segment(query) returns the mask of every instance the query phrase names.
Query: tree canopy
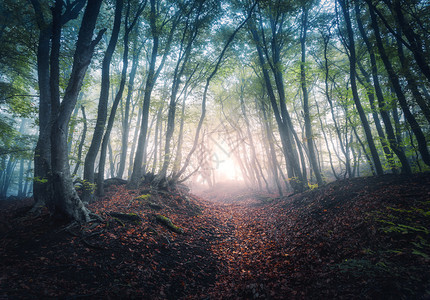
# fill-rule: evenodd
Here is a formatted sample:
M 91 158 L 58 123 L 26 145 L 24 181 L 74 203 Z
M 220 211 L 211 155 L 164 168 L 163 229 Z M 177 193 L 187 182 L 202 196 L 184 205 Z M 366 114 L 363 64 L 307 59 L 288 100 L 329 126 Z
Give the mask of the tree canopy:
M 104 180 L 113 176 L 128 180 L 129 187 L 136 187 L 143 181 L 151 181 L 154 188 L 165 188 L 183 181 L 190 186 L 210 185 L 227 180 L 238 180 L 253 188 L 283 194 L 300 192 L 338 179 L 389 173 L 410 173 L 430 170 L 430 108 L 430 7 L 428 1 L 385 0 L 324 0 L 318 1 L 254 0 L 179 0 L 119 0 L 75 1 L 49 0 L 14 1 L 3 0 L 0 8 L 0 33 L 0 145 L 1 198 L 13 195 L 33 195 L 39 207 L 47 204 L 54 215 L 85 222 L 94 217 L 85 205 L 103 194 Z

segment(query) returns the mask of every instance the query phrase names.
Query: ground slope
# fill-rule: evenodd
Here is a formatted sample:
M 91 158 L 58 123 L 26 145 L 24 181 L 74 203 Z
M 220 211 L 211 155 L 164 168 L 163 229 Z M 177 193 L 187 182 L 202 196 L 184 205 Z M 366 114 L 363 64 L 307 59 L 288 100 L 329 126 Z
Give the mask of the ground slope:
M 430 174 L 418 174 L 410 177 L 389 175 L 378 177 L 358 178 L 332 183 L 318 189 L 294 196 L 278 198 L 272 195 L 237 189 L 233 194 L 221 185 L 196 197 L 182 189 L 155 191 L 147 187 L 130 191 L 123 186 L 111 186 L 107 197 L 90 205 L 92 210 L 104 217 L 106 221 L 79 228 L 51 222 L 46 214 L 34 218 L 25 212 L 32 201 L 0 203 L 1 231 L 0 255 L 1 259 L 0 298 L 127 298 L 176 299 L 180 298 L 209 299 L 317 299 L 326 298 L 349 299 L 424 299 L 430 296 Z

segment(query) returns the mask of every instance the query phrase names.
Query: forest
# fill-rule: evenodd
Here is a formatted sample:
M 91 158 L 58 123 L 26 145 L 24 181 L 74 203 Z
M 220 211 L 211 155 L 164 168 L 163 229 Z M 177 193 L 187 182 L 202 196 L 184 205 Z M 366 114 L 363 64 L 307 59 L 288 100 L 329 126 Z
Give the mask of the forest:
M 0 279 L 0 297 L 20 297 L 30 290 L 29 297 L 205 298 L 298 298 L 423 299 L 430 294 L 430 175 L 430 2 L 425 0 L 0 0 L 0 227 L 4 274 Z M 33 256 L 47 267 L 41 274 L 23 275 L 34 266 Z M 50 271 L 62 277 L 54 282 L 47 278 Z M 78 268 L 72 266 L 73 259 L 83 259 Z M 57 252 L 63 263 L 57 265 L 53 262 Z M 126 279 L 113 274 L 117 268 Z M 71 276 L 64 280 L 64 267 Z

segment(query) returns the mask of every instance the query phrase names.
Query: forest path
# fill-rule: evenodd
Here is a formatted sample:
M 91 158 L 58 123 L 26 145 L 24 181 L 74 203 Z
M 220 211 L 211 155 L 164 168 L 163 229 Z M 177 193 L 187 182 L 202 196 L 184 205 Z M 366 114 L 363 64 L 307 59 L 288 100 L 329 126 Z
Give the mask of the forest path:
M 222 188 L 204 193 L 199 195 L 210 202 L 210 209 L 205 211 L 205 214 L 209 214 L 217 217 L 220 223 L 220 237 L 211 247 L 211 251 L 223 265 L 221 273 L 217 274 L 213 292 L 214 298 L 221 297 L 226 298 L 235 297 L 255 299 L 260 298 L 264 299 L 274 297 L 275 293 L 290 294 L 297 294 L 284 284 L 278 287 L 280 282 L 286 283 L 286 279 L 279 275 L 276 264 L 284 261 L 289 254 L 279 249 L 283 248 L 278 242 L 283 236 L 291 234 L 287 228 L 287 222 L 283 222 L 283 232 L 278 229 L 277 212 L 268 203 L 272 200 L 270 195 L 266 195 L 247 189 L 223 190 Z M 293 229 L 291 222 L 289 229 Z

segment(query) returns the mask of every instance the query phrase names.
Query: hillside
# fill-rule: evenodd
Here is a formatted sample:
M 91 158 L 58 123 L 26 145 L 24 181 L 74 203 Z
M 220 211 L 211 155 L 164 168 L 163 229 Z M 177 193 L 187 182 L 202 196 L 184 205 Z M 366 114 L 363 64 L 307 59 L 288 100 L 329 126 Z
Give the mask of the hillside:
M 123 186 L 111 185 L 107 197 L 89 205 L 91 209 L 103 217 L 104 222 L 95 222 L 83 227 L 54 223 L 45 212 L 39 216 L 32 216 L 27 213 L 32 201 L 0 202 L 1 232 L 1 257 L 0 298 L 130 298 L 175 299 L 180 298 L 203 299 L 235 298 L 274 299 L 292 298 L 305 299 L 422 299 L 430 297 L 430 174 L 424 173 L 407 177 L 396 175 L 350 179 L 332 183 L 317 189 L 289 197 L 278 198 L 272 195 L 237 188 L 233 193 L 225 187 L 220 186 L 195 196 L 183 188 L 167 191 L 154 191 L 147 187 L 136 190 L 128 190 Z

